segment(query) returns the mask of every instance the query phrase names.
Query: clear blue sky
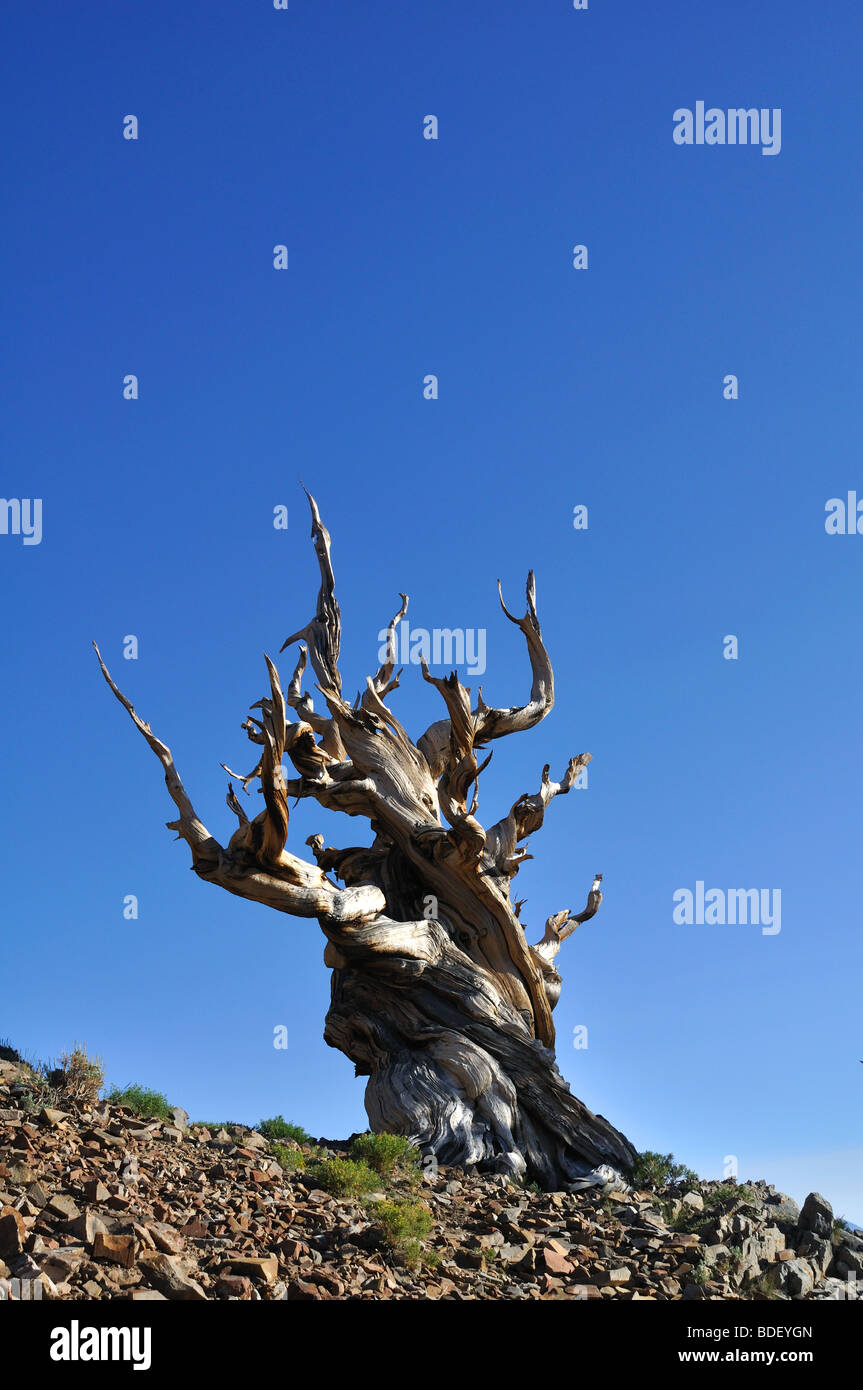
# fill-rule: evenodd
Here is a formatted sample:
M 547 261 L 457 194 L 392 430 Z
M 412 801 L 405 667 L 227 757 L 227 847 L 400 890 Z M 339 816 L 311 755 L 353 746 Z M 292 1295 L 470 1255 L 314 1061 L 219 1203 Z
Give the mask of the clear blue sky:
M 224 841 L 233 830 L 220 763 L 253 765 L 240 721 L 266 688 L 263 657 L 312 615 L 318 581 L 299 476 L 317 495 L 334 542 L 346 688 L 353 692 L 376 663 L 377 633 L 406 589 L 415 626 L 488 629 L 487 700 L 519 703 L 529 688 L 521 637 L 496 609 L 495 578 L 517 611 L 531 565 L 560 694 L 552 717 L 528 734 L 501 742 L 481 786 L 480 817 L 488 824 L 575 752 L 592 751 L 589 787 L 555 803 L 516 884 L 533 939 L 552 910 L 581 907 L 594 871 L 605 873 L 602 912 L 563 947 L 558 1060 L 577 1093 L 644 1147 L 671 1151 L 709 1177 L 734 1153 L 741 1178 L 762 1176 L 799 1196 L 816 1186 L 849 1218 L 863 1223 L 860 732 L 862 537 L 825 534 L 825 501 L 863 487 L 860 459 L 860 18 L 853 5 L 637 3 L 435 3 L 206 3 L 67 6 L 54 0 L 4 16 L 3 496 L 43 499 L 42 544 L 1 534 L 4 882 L 0 1033 L 45 1056 L 79 1039 L 106 1058 L 109 1081 L 150 1084 L 201 1118 L 286 1116 L 332 1138 L 365 1126 L 362 1079 L 321 1039 L 329 988 L 320 930 L 202 885 L 163 823 L 173 814 L 158 764 L 102 682 L 89 642 L 96 637 L 117 680 L 169 745 L 203 820 Z M 675 145 L 672 112 L 697 103 L 782 109 L 782 150 Z M 671 895 L 702 880 L 708 887 L 781 889 L 782 929 L 674 924 Z M 439 713 L 438 696 L 409 668 L 393 708 L 416 735 Z M 320 829 L 332 844 L 356 843 L 366 827 L 304 806 L 292 818 L 290 847 Z M 589 506 L 589 530 L 572 529 L 574 505 Z M 574 244 L 588 245 L 589 269 L 572 269 Z M 124 895 L 139 896 L 139 920 L 123 920 Z M 739 637 L 739 660 L 722 659 L 724 635 Z M 139 376 L 140 399 L 122 399 L 126 374 Z M 439 140 L 422 139 L 425 115 L 438 115 Z M 739 400 L 722 399 L 727 373 L 739 376 Z M 122 139 L 125 115 L 139 117 L 139 140 Z M 125 635 L 139 637 L 139 660 L 122 659 Z M 426 374 L 439 376 L 439 400 L 422 398 Z M 278 503 L 291 509 L 286 533 L 271 524 Z M 288 1052 L 271 1047 L 277 1024 L 289 1028 Z M 289 246 L 289 270 L 272 268 L 278 243 Z M 577 1024 L 589 1027 L 587 1051 L 571 1047 Z

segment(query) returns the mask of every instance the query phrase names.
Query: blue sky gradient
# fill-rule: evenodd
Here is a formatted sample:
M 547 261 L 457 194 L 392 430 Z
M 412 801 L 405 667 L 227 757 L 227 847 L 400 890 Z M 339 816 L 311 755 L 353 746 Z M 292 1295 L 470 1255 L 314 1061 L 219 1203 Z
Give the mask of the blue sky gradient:
M 253 1121 L 276 1112 L 332 1138 L 364 1128 L 363 1081 L 321 1038 L 330 987 L 319 929 L 203 886 L 163 825 L 173 814 L 158 764 L 102 682 L 89 642 L 97 638 L 115 678 L 171 749 L 201 817 L 224 843 L 233 829 L 221 764 L 254 765 L 240 722 L 267 687 L 263 658 L 312 615 L 318 579 L 300 477 L 316 495 L 330 531 L 343 624 L 342 675 L 351 694 L 376 665 L 379 632 L 407 590 L 413 626 L 487 629 L 486 700 L 502 705 L 525 700 L 530 680 L 520 635 L 498 611 L 495 578 L 517 612 L 530 566 L 559 689 L 555 712 L 533 732 L 501 742 L 480 786 L 479 818 L 488 825 L 577 751 L 593 752 L 588 787 L 554 803 L 515 884 L 532 940 L 551 911 L 581 908 L 594 871 L 604 872 L 604 906 L 563 948 L 558 1061 L 576 1093 L 645 1148 L 669 1150 L 708 1177 L 736 1154 L 741 1178 L 764 1177 L 800 1197 L 818 1187 L 847 1218 L 863 1223 L 860 865 L 861 536 L 825 533 L 825 502 L 862 486 L 859 433 L 859 12 L 799 3 L 651 4 L 401 3 L 169 3 L 73 8 L 52 1 L 4 18 L 5 181 L 2 495 L 44 499 L 42 544 L 0 534 L 5 868 L 0 1033 L 46 1056 L 80 1039 L 106 1059 L 109 1079 L 162 1089 L 196 1117 Z M 672 115 L 697 102 L 782 109 L 782 150 L 675 145 Z M 782 929 L 674 924 L 672 895 L 701 879 L 710 886 L 782 889 Z M 439 696 L 409 667 L 391 705 L 415 737 L 440 713 Z M 292 815 L 289 848 L 319 830 L 337 846 L 366 841 L 365 826 L 303 805 Z M 572 269 L 574 244 L 589 246 L 589 270 Z M 722 399 L 725 374 L 739 376 L 739 400 Z M 139 376 L 140 399 L 123 400 L 125 374 Z M 124 895 L 139 896 L 139 920 L 123 920 Z M 574 505 L 589 506 L 589 529 L 572 529 Z M 724 635 L 739 636 L 739 660 L 723 659 Z M 439 116 L 439 140 L 422 139 L 426 114 Z M 439 400 L 423 399 L 425 374 L 439 376 Z M 139 660 L 122 659 L 125 635 L 139 637 Z M 122 139 L 127 113 L 140 120 L 139 140 Z M 271 1046 L 277 1024 L 289 1028 L 287 1053 Z M 289 270 L 272 268 L 278 243 L 289 246 Z M 272 527 L 276 505 L 289 506 L 288 531 Z M 589 1027 L 587 1050 L 571 1046 L 576 1025 Z

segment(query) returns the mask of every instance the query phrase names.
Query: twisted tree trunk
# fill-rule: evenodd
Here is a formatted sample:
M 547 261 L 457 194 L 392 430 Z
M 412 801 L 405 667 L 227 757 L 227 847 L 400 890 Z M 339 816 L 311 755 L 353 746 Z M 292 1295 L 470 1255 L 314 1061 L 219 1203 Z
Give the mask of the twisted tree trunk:
M 602 898 L 598 874 L 582 913 L 563 911 L 548 919 L 542 940 L 529 946 L 509 887 L 527 853 L 523 841 L 541 826 L 549 800 L 568 791 L 590 754 L 573 757 L 559 783 L 544 768 L 539 791 L 519 797 L 505 817 L 486 831 L 477 819 L 478 753 L 492 740 L 536 725 L 554 705 L 553 673 L 537 619 L 533 574 L 527 580 L 527 611 L 521 619 L 502 609 L 525 635 L 533 677 L 530 698 L 523 706 L 491 708 L 480 697 L 474 709 L 456 673 L 439 680 L 423 665 L 423 677 L 439 690 L 448 714 L 413 743 L 384 700 L 400 683 L 393 659 L 396 627 L 407 611 L 407 596 L 389 626 L 388 657 L 352 706 L 343 699 L 338 664 L 341 626 L 327 531 L 309 495 L 321 583 L 315 617 L 283 644 L 303 643 L 285 696 L 274 663 L 267 657 L 270 691 L 242 726 L 262 752 L 254 770 L 244 775 L 225 770 L 244 787 L 258 780 L 266 808 L 250 821 L 229 781 L 227 800 L 240 825 L 224 848 L 200 822 L 165 747 L 113 682 L 96 648 L 105 678 L 159 758 L 180 818 L 167 824 L 188 842 L 197 875 L 241 896 L 294 915 L 317 918 L 327 939 L 324 960 L 334 973 L 324 1038 L 355 1061 L 357 1075 L 367 1075 L 366 1106 L 372 1130 L 405 1134 L 441 1162 L 489 1167 L 533 1178 L 546 1187 L 599 1184 L 630 1168 L 636 1153 L 626 1138 L 574 1097 L 555 1066 L 552 1013 L 562 984 L 553 962 L 564 938 L 595 913 Z M 310 798 L 325 807 L 368 819 L 374 835 L 372 846 L 332 849 L 317 835 L 309 839 L 314 865 L 286 851 L 290 798 Z M 328 712 L 318 712 L 300 684 L 310 661 Z M 284 755 L 299 775 L 284 777 Z

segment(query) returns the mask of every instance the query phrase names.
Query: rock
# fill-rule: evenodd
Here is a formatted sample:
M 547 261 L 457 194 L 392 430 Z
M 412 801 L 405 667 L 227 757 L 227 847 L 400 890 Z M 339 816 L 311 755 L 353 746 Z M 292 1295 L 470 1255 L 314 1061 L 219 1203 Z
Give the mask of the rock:
M 697 1235 L 693 1233 L 675 1233 L 671 1239 L 672 1246 L 683 1249 L 693 1249 L 702 1244 L 701 1238 Z
M 518 1264 L 524 1260 L 532 1250 L 531 1244 L 518 1244 L 506 1243 L 498 1248 L 498 1255 L 501 1262 L 506 1265 Z
M 815 1273 L 811 1265 L 804 1259 L 796 1259 L 775 1265 L 769 1272 L 769 1278 L 773 1287 L 793 1298 L 806 1296 L 813 1289 L 815 1282 Z
M 244 1147 L 256 1152 L 269 1152 L 269 1143 L 260 1133 L 253 1131 L 243 1137 L 243 1143 Z M 295 1151 L 300 1151 L 300 1146 L 292 1141 L 288 1141 L 284 1146 Z
M 9 1206 L 0 1207 L 0 1258 L 7 1259 L 16 1257 L 23 1252 L 26 1235 L 26 1229 L 23 1218 L 17 1210 Z
M 143 1251 L 139 1259 L 140 1267 L 151 1279 L 169 1300 L 186 1301 L 206 1301 L 207 1296 L 200 1284 L 186 1273 L 179 1262 L 179 1258 L 159 1252 Z
M 622 1266 L 608 1270 L 596 1270 L 594 1276 L 597 1285 L 620 1285 L 627 1284 L 631 1278 L 631 1271 L 627 1268 Z
M 98 1128 L 94 1128 L 85 1132 L 84 1137 L 85 1140 L 91 1142 L 100 1148 L 116 1149 L 124 1147 L 124 1140 L 120 1137 L 113 1135 L 102 1129 Z
M 813 1299 L 837 1301 L 859 1301 L 861 1294 L 855 1280 L 848 1280 L 836 1277 L 830 1277 L 821 1281 L 815 1288 L 811 1296 Z
M 100 1232 L 96 1232 L 93 1244 L 93 1259 L 104 1259 L 127 1268 L 132 1265 L 135 1253 L 135 1242 L 132 1235 L 116 1235 Z
M 43 1108 L 40 1112 L 38 1117 L 39 1123 L 48 1128 L 55 1128 L 69 1118 L 68 1113 L 55 1109 L 47 1108 Z
M 85 1183 L 83 1189 L 86 1200 L 91 1203 L 96 1204 L 102 1204 L 106 1203 L 110 1195 L 109 1191 L 99 1179 L 91 1179 Z
M 134 1289 L 130 1295 L 131 1301 L 168 1301 L 163 1293 L 157 1290 L 147 1289 Z
M 183 1131 L 187 1128 L 189 1119 L 188 1113 L 181 1107 L 174 1107 L 171 1111 L 173 1126 L 178 1130 Z
M 833 1249 L 831 1241 L 808 1230 L 803 1232 L 799 1241 L 797 1252 L 799 1256 L 806 1258 L 820 1276 L 825 1275 L 833 1259 Z
M 322 1297 L 322 1291 L 315 1285 L 300 1278 L 295 1278 L 288 1284 L 288 1300 L 315 1300 Z
M 226 1299 L 233 1298 L 244 1300 L 249 1300 L 251 1296 L 252 1286 L 251 1280 L 245 1276 L 229 1274 L 223 1274 L 218 1277 L 215 1291 L 218 1298 Z
M 95 1214 L 88 1211 L 74 1218 L 67 1222 L 67 1231 L 88 1246 L 93 1246 L 97 1234 L 107 1233 L 107 1227 L 102 1219 Z
M 483 1252 L 478 1249 L 472 1249 L 466 1248 L 455 1251 L 455 1260 L 460 1268 L 465 1269 L 479 1270 L 484 1268 Z
M 785 1249 L 785 1236 L 779 1226 L 767 1226 L 756 1230 L 751 1237 L 744 1239 L 742 1243 L 743 1263 L 738 1273 L 741 1278 L 759 1278 L 762 1263 L 771 1264 L 778 1260 L 780 1252 Z
M 800 1217 L 800 1208 L 794 1200 L 785 1194 L 777 1194 L 776 1198 L 768 1200 L 765 1206 L 764 1213 L 765 1219 L 781 1226 L 787 1225 L 797 1228 Z
M 156 1248 L 167 1254 L 181 1254 L 185 1247 L 185 1236 L 172 1227 L 163 1223 L 154 1223 L 147 1228 Z
M 836 1255 L 837 1262 L 842 1262 L 848 1270 L 856 1272 L 859 1276 L 863 1276 L 863 1254 L 849 1245 L 844 1239 Z
M 37 1263 L 50 1280 L 56 1284 L 66 1283 L 75 1274 L 85 1261 L 87 1257 L 86 1251 L 81 1247 L 66 1247 L 58 1250 L 45 1252 L 37 1257 Z
M 72 1220 L 80 1215 L 80 1210 L 72 1198 L 63 1194 L 55 1194 L 48 1199 L 47 1210 L 56 1215 L 66 1220 Z
M 274 1256 L 262 1257 L 237 1255 L 231 1254 L 228 1264 L 230 1268 L 230 1272 L 237 1275 L 244 1275 L 257 1282 L 274 1283 L 278 1274 L 278 1259 Z
M 819 1193 L 810 1193 L 805 1200 L 799 1220 L 799 1228 L 804 1231 L 810 1231 L 824 1239 L 831 1240 L 833 1227 L 833 1209 L 829 1202 Z
M 543 1255 L 546 1271 L 553 1275 L 567 1275 L 573 1272 L 573 1265 L 565 1256 L 547 1246 L 543 1251 Z
M 698 1212 L 703 1211 L 704 1207 L 704 1200 L 702 1196 L 694 1191 L 690 1191 L 683 1195 L 680 1200 L 682 1206 Z

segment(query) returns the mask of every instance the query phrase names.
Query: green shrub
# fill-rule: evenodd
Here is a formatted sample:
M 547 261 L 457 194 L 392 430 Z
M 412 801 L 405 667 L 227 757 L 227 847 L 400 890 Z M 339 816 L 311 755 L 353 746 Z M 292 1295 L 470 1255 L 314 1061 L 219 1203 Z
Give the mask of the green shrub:
M 351 1144 L 351 1155 L 355 1160 L 365 1163 L 383 1176 L 389 1175 L 397 1165 L 414 1169 L 419 1165 L 419 1151 L 403 1136 L 385 1133 L 381 1134 L 366 1133 L 356 1137 Z
M 425 1251 L 421 1243 L 432 1231 L 434 1220 L 428 1208 L 421 1202 L 403 1199 L 379 1203 L 373 1213 L 374 1222 L 382 1229 L 386 1243 L 401 1255 L 406 1264 L 415 1266 L 422 1261 L 433 1267 L 439 1259 L 437 1252 Z
M 111 1104 L 128 1107 L 139 1118 L 150 1119 L 173 1120 L 172 1109 L 165 1095 L 144 1087 L 137 1083 L 132 1083 L 124 1087 L 112 1086 L 107 1095 L 107 1099 Z
M 377 1203 L 373 1214 L 374 1222 L 383 1229 L 387 1243 L 398 1246 L 408 1239 L 424 1239 L 430 1234 L 434 1223 L 432 1215 L 424 1203 L 411 1200 L 396 1200 Z
M 632 1171 L 632 1181 L 634 1186 L 642 1188 L 662 1188 L 673 1185 L 695 1186 L 699 1181 L 698 1175 L 686 1166 L 675 1162 L 673 1154 L 662 1155 L 652 1151 L 646 1151 L 637 1155 Z
M 661 1202 L 660 1208 L 670 1230 L 678 1233 L 697 1234 L 712 1219 L 704 1211 L 697 1211 L 684 1205 L 674 1214 L 674 1202 Z
M 310 1135 L 300 1126 L 285 1121 L 283 1116 L 279 1115 L 273 1118 L 261 1121 L 257 1127 L 260 1133 L 269 1140 L 277 1140 L 290 1139 L 301 1144 L 310 1142 Z
M 17 1063 L 22 1060 L 18 1051 L 13 1047 L 8 1039 L 0 1040 L 0 1060 L 3 1060 Z
M 272 1153 L 284 1171 L 290 1172 L 305 1169 L 305 1157 L 300 1149 L 292 1149 L 275 1142 L 272 1147 Z
M 691 1272 L 689 1277 L 692 1282 L 697 1285 L 701 1285 L 707 1282 L 710 1277 L 710 1269 L 702 1259 L 695 1268 Z
M 348 1159 L 335 1158 L 312 1164 L 307 1171 L 307 1178 L 315 1186 L 336 1196 L 350 1196 L 357 1197 L 374 1190 L 379 1186 L 380 1180 L 379 1175 L 366 1164 Z
M 704 1194 L 705 1205 L 711 1208 L 732 1200 L 737 1200 L 745 1202 L 753 1200 L 754 1194 L 750 1188 L 744 1185 L 739 1185 L 733 1182 L 727 1182 Z

